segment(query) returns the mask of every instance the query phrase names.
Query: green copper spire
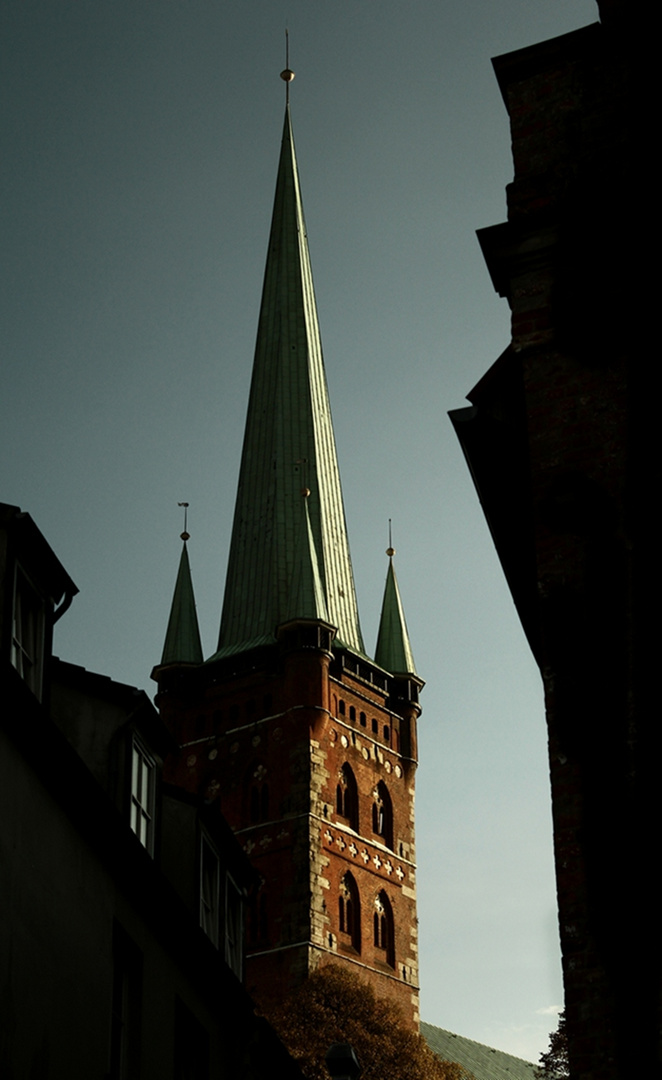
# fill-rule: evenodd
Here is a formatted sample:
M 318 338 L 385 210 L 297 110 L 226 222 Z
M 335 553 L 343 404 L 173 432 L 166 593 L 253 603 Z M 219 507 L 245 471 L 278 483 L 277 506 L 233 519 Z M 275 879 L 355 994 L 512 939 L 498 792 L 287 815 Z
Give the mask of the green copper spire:
M 329 623 L 323 584 L 319 569 L 319 564 L 309 515 L 307 489 L 303 490 L 302 495 L 301 526 L 294 561 L 290 596 L 284 622 L 302 618 Z
M 276 626 L 287 620 L 325 609 L 330 624 L 337 628 L 337 640 L 358 653 L 364 652 L 359 622 L 307 240 L 290 116 L 286 111 L 263 290 L 218 649 L 223 655 L 275 640 Z M 302 555 L 299 541 L 301 530 L 301 492 L 305 487 L 311 493 L 305 500 L 311 539 Z M 300 558 L 309 561 L 305 571 Z M 292 611 L 293 601 L 302 611 Z
M 375 663 L 393 675 L 417 675 L 393 562 L 394 548 L 388 547 L 389 562 L 375 655 Z
M 175 664 L 200 664 L 204 661 L 198 624 L 186 542 L 188 535 L 185 531 L 182 535 L 184 541 L 161 662 L 161 666 Z

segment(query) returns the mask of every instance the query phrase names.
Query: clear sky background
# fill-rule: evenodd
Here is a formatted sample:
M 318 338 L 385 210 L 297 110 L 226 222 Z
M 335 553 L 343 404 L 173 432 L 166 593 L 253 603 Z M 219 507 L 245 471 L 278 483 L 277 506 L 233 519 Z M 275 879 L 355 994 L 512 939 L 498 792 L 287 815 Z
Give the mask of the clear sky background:
M 512 179 L 509 128 L 490 58 L 597 21 L 594 0 L 243 0 L 5 0 L 2 4 L 2 373 L 0 403 L 0 498 L 29 511 L 82 591 L 56 631 L 55 651 L 68 660 L 154 692 L 149 675 L 161 652 L 180 550 L 181 500 L 190 501 L 189 549 L 205 653 L 215 651 L 282 124 L 285 24 L 289 24 L 292 114 L 361 618 L 368 651 L 374 648 L 387 561 L 388 519 L 392 518 L 397 571 L 418 670 L 424 679 L 417 809 L 422 1019 L 536 1061 L 562 1003 L 542 690 L 446 411 L 465 405 L 465 395 L 509 342 L 509 307 L 494 294 L 474 230 L 505 220 L 505 185 Z

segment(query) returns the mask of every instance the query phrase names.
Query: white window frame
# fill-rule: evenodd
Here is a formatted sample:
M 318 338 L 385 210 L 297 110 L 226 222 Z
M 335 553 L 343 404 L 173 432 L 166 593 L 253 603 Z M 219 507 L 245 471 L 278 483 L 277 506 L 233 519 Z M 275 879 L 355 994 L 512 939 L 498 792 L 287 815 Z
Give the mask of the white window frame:
M 219 943 L 220 901 L 220 864 L 218 854 L 206 835 L 202 832 L 200 846 L 200 926 L 217 948 Z
M 17 563 L 15 567 L 13 597 L 11 655 L 11 663 L 24 681 L 40 701 L 42 694 L 43 666 L 45 640 L 45 605 L 44 601 L 21 566 Z
M 151 856 L 153 854 L 156 774 L 156 762 L 140 741 L 134 735 L 131 748 L 131 785 L 130 822 L 131 828 Z

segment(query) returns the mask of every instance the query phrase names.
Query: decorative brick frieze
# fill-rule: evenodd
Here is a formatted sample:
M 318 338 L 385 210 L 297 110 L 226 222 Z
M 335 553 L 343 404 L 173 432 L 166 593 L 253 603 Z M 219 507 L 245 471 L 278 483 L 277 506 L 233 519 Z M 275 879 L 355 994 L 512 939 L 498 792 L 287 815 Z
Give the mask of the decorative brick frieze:
M 413 1026 L 418 1023 L 417 982 L 414 805 L 415 760 L 402 753 L 401 733 L 415 731 L 417 708 L 406 718 L 388 706 L 388 684 L 377 668 L 373 684 L 365 661 L 330 678 L 328 655 L 290 653 L 285 660 L 240 677 L 223 678 L 208 668 L 206 689 L 197 685 L 193 707 L 187 696 L 162 695 L 161 712 L 178 735 L 182 750 L 168 765 L 168 779 L 194 794 L 217 800 L 261 876 L 265 918 L 260 942 L 248 947 L 247 980 L 252 991 L 263 1003 L 279 999 L 318 963 L 333 958 L 363 972 L 377 991 L 396 1000 Z M 338 796 L 345 766 L 356 793 Z M 343 814 L 357 813 L 357 830 Z M 348 929 L 348 913 L 355 921 L 353 938 Z M 416 743 L 408 734 L 407 750 Z

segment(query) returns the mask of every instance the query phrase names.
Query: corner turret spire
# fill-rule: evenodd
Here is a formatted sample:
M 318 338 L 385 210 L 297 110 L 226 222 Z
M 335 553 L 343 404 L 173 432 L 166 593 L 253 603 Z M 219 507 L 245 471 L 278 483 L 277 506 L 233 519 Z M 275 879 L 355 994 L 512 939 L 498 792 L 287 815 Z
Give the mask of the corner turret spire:
M 288 622 L 300 619 L 329 623 L 325 597 L 308 509 L 309 489 L 303 489 L 300 531 L 296 547 L 289 603 L 284 620 Z
M 181 535 L 183 545 L 166 635 L 160 666 L 176 664 L 202 664 L 203 656 L 186 542 L 190 538 L 185 525 L 185 530 Z M 179 504 L 186 508 L 189 504 Z
M 288 104 L 286 109 L 253 370 L 219 640 L 219 653 L 224 656 L 275 640 L 276 627 L 292 617 L 306 617 L 312 602 L 317 612 L 325 611 L 340 643 L 358 653 L 364 654 L 350 556 L 297 166 Z M 304 508 L 310 540 L 301 548 L 301 489 L 309 489 Z M 293 603 L 304 603 L 301 613 L 292 609 Z
M 394 675 L 402 676 L 404 675 L 417 676 L 416 670 L 393 562 L 394 548 L 390 545 L 386 553 L 389 557 L 389 561 L 375 655 L 375 662 L 380 666 Z

